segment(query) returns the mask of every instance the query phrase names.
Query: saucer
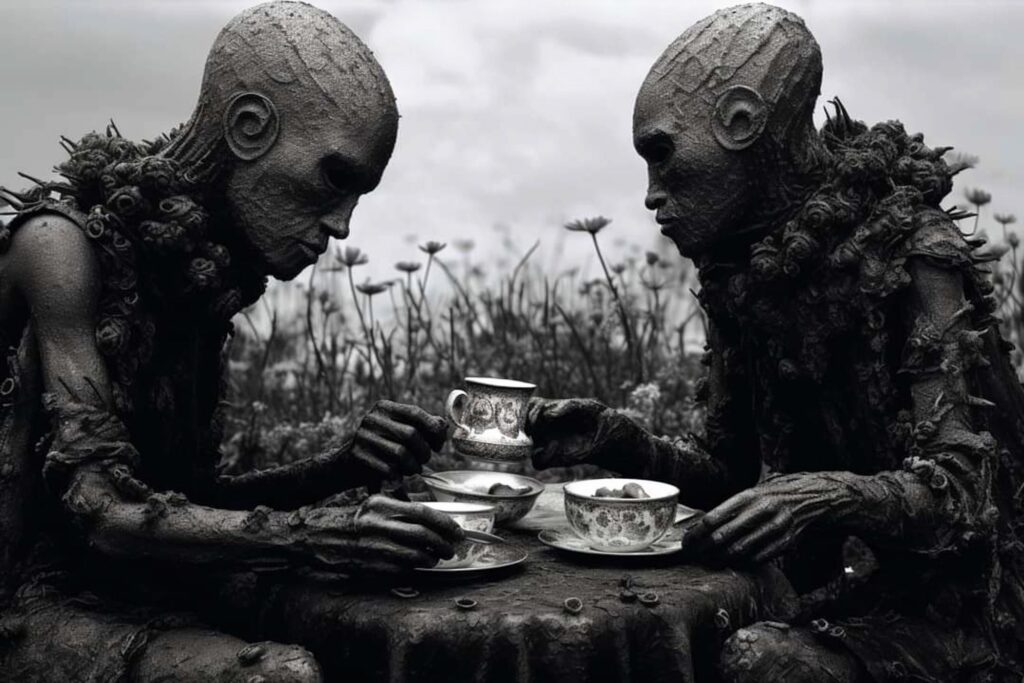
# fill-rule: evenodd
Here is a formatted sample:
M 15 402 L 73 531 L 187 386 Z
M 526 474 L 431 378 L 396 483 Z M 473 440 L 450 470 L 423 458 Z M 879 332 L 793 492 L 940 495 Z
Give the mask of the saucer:
M 681 534 L 679 528 L 674 528 L 658 541 L 642 550 L 626 552 L 615 552 L 599 550 L 590 547 L 587 542 L 572 531 L 567 529 L 549 529 L 539 532 L 538 539 L 544 544 L 557 549 L 584 554 L 613 557 L 647 557 L 671 554 L 681 550 Z
M 443 575 L 447 576 L 468 578 L 511 567 L 520 564 L 526 560 L 529 552 L 506 543 L 496 544 L 487 547 L 484 553 L 471 564 L 465 567 L 443 568 L 439 567 L 415 568 L 416 572 L 439 576 Z

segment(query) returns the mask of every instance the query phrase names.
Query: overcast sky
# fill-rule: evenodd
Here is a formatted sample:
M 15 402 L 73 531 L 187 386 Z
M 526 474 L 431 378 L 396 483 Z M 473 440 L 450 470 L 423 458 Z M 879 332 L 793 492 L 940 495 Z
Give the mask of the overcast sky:
M 502 251 L 494 224 L 508 225 L 520 252 L 541 238 L 540 256 L 552 267 L 583 263 L 589 252 L 585 239 L 559 229 L 567 219 L 603 213 L 615 220 L 603 235 L 611 252 L 626 250 L 623 240 L 649 248 L 663 240 L 642 204 L 646 171 L 631 147 L 630 122 L 634 97 L 650 66 L 669 43 L 694 21 L 729 3 L 673 0 L 325 0 L 315 3 L 343 20 L 374 50 L 390 79 L 402 114 L 396 151 L 378 189 L 360 203 L 348 242 L 369 252 L 374 276 L 393 277 L 392 263 L 417 254 L 409 239 L 474 239 L 483 253 Z M 963 201 L 963 187 L 982 186 L 995 196 L 987 212 L 1015 212 L 1024 220 L 1024 139 L 1019 130 L 1024 117 L 1024 3 L 915 1 L 859 2 L 806 0 L 777 3 L 802 15 L 823 49 L 825 73 L 820 103 L 838 94 L 855 117 L 871 122 L 897 117 L 933 145 L 953 145 L 982 159 L 979 168 L 962 174 L 947 205 Z M 114 118 L 125 136 L 148 139 L 188 118 L 196 99 L 206 52 L 224 22 L 251 2 L 234 0 L 0 1 L 0 185 L 21 186 L 16 170 L 43 175 L 61 156 L 57 134 L 76 137 Z

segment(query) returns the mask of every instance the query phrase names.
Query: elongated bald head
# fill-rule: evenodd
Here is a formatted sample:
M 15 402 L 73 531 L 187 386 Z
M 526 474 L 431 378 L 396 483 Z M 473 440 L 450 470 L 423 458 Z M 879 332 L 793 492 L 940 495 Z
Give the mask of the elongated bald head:
M 650 178 L 647 206 L 656 211 L 664 233 L 673 238 L 685 255 L 697 254 L 752 221 L 752 202 L 757 200 L 761 177 L 782 169 L 763 168 L 766 158 L 799 168 L 815 138 L 812 116 L 822 77 L 821 49 L 800 18 L 779 8 L 761 3 L 725 8 L 696 23 L 676 39 L 655 63 L 639 91 L 634 112 L 634 141 L 639 153 L 648 161 Z
M 336 17 L 303 2 L 277 1 L 256 6 L 236 16 L 220 31 L 207 60 L 199 101 L 184 134 L 166 151 L 197 176 L 226 174 L 225 197 L 233 217 L 272 275 L 290 279 L 326 250 L 328 237 L 347 237 L 349 218 L 360 195 L 375 188 L 394 148 L 398 119 L 394 96 L 383 70 L 365 44 Z

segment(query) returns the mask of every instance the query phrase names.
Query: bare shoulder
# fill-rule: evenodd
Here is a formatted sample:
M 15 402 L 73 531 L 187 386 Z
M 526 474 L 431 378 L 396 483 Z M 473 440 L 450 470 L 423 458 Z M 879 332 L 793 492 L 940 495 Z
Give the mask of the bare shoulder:
M 34 300 L 41 290 L 59 290 L 65 293 L 78 293 L 79 297 L 93 295 L 99 287 L 99 269 L 97 257 L 82 230 L 69 219 L 56 213 L 32 216 L 15 230 L 9 249 L 0 259 L 0 270 L 5 274 L 5 278 L 29 300 Z

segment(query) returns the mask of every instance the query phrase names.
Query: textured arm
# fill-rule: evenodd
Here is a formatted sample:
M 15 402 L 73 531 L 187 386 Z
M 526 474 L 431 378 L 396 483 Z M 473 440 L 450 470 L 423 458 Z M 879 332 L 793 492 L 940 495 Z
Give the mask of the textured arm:
M 724 349 L 716 333 L 709 338 L 709 374 L 707 380 L 707 440 L 691 435 L 676 438 L 656 437 L 627 415 L 589 399 L 546 400 L 537 398 L 531 404 L 528 427 L 537 449 L 533 462 L 539 467 L 588 463 L 629 476 L 671 482 L 680 487 L 680 501 L 697 508 L 710 509 L 733 494 L 756 483 L 761 469 L 750 414 L 742 407 L 750 404 L 745 399 L 742 374 L 727 365 L 739 362 L 738 357 Z
M 350 466 L 348 455 L 352 447 L 352 439 L 347 439 L 338 449 L 281 466 L 234 475 L 224 475 L 217 477 L 212 487 L 202 494 L 202 500 L 222 507 L 243 509 L 262 505 L 281 510 L 289 510 L 321 500 L 342 490 L 367 485 L 380 481 L 367 470 Z
M 220 510 L 193 504 L 182 495 L 174 492 L 155 492 L 133 476 L 138 456 L 121 421 L 103 407 L 49 396 L 47 402 L 55 427 L 54 437 L 44 465 L 44 476 L 49 489 L 59 495 L 74 524 L 88 544 L 110 556 L 158 558 L 190 563 L 225 562 L 280 563 L 288 557 L 292 535 L 286 515 L 261 508 L 247 512 Z
M 867 540 L 898 542 L 901 548 L 930 554 L 959 549 L 994 532 L 997 514 L 991 498 L 996 441 L 987 433 L 976 430 L 972 423 L 972 411 L 991 404 L 970 394 L 969 370 L 988 362 L 982 354 L 984 330 L 972 330 L 969 323 L 973 308 L 965 299 L 961 274 L 956 270 L 944 268 L 917 256 L 906 264 L 913 281 L 906 304 L 906 320 L 911 324 L 901 371 L 910 381 L 912 412 L 900 414 L 896 427 L 904 436 L 908 454 L 902 471 L 880 473 L 873 476 L 851 478 L 851 484 L 863 501 L 849 518 L 851 530 Z
M 52 428 L 52 439 L 44 465 L 44 478 L 51 493 L 63 503 L 69 522 L 82 530 L 86 542 L 112 555 L 174 558 L 181 561 L 231 560 L 283 556 L 282 535 L 288 528 L 283 519 L 268 518 L 266 526 L 255 524 L 259 517 L 194 505 L 176 493 L 154 493 L 133 477 L 137 454 L 120 419 L 110 411 L 111 389 L 106 367 L 95 343 L 95 321 L 100 282 L 97 258 L 79 228 L 64 217 L 46 214 L 27 220 L 14 235 L 8 256 L 10 280 L 29 306 L 40 356 L 40 366 Z

